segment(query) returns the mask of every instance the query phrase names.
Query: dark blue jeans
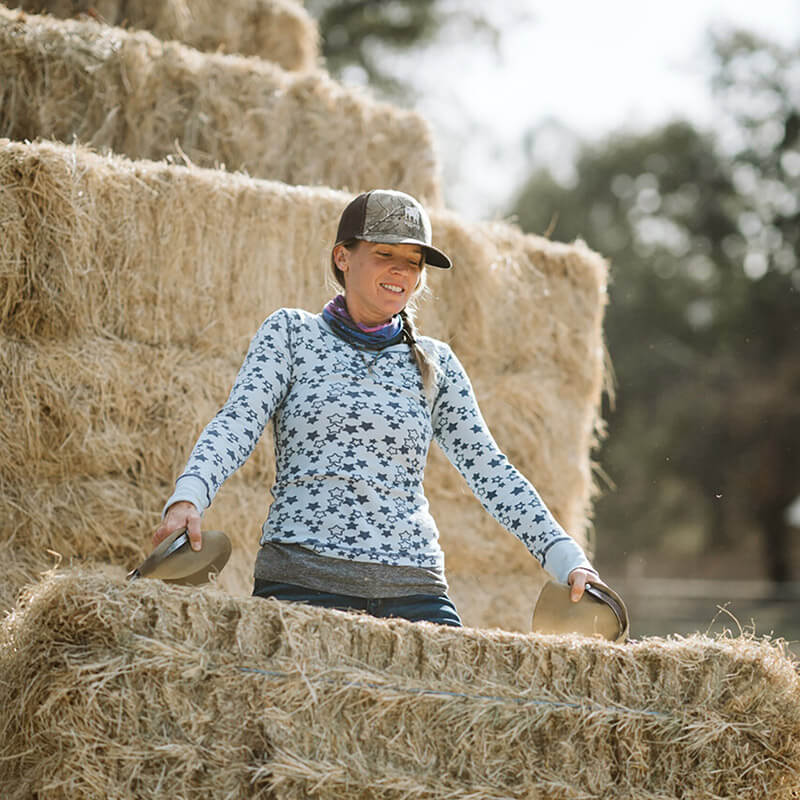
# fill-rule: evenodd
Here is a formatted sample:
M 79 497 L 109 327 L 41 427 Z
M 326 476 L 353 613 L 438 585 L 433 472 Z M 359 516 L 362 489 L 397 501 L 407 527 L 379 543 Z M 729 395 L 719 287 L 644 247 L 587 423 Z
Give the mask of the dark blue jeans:
M 401 597 L 377 598 L 368 598 L 317 591 L 292 584 L 266 581 L 255 579 L 253 595 L 266 598 L 271 597 L 290 602 L 301 602 L 316 606 L 349 611 L 362 611 L 379 618 L 398 617 L 414 622 L 425 621 L 461 628 L 462 623 L 455 606 L 447 595 L 432 595 L 420 594 Z

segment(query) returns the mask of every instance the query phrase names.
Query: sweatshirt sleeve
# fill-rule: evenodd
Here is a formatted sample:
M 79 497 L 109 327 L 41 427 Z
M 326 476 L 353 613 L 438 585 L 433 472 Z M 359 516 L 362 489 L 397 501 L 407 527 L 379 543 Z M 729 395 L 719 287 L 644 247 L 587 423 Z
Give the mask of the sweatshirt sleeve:
M 288 392 L 291 380 L 291 360 L 288 313 L 282 309 L 275 312 L 266 319 L 253 338 L 241 367 L 225 404 L 203 430 L 192 451 L 185 469 L 177 481 L 175 491 L 164 506 L 162 516 L 173 503 L 183 500 L 191 502 L 202 512 L 209 506 L 223 482 L 247 460 L 261 436 L 267 423 Z
M 483 506 L 499 523 L 520 539 L 551 576 L 565 584 L 570 572 L 579 567 L 595 571 L 578 543 L 564 531 L 543 502 L 533 485 L 510 463 L 493 438 L 481 414 L 472 386 L 463 367 L 453 352 L 448 347 L 439 388 L 432 412 L 434 437 L 448 458 L 459 471 Z

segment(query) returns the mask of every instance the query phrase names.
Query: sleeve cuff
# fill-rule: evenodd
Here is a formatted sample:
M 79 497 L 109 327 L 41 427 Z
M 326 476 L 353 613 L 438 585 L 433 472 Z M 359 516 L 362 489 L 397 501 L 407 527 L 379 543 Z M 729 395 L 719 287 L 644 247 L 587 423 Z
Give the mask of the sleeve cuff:
M 187 501 L 192 503 L 197 509 L 201 515 L 208 506 L 208 494 L 205 482 L 194 476 L 189 475 L 180 477 L 177 481 L 175 490 L 166 502 L 162 510 L 161 518 L 164 518 L 169 507 L 175 503 L 181 501 Z
M 598 572 L 591 564 L 582 549 L 572 537 L 557 542 L 549 551 L 544 565 L 545 570 L 556 580 L 563 584 L 567 584 L 569 575 L 574 570 L 580 568 L 591 572 L 599 576 Z

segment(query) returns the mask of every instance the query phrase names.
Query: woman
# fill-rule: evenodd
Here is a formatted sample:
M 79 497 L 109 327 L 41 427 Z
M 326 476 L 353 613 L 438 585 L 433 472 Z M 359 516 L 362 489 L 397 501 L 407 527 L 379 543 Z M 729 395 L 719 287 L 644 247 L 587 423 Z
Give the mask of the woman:
M 578 544 L 561 529 L 534 489 L 499 450 L 483 420 L 467 375 L 447 344 L 417 334 L 413 321 L 413 297 L 424 287 L 425 266 L 451 269 L 450 258 L 432 245 L 430 220 L 421 205 L 406 193 L 380 189 L 357 196 L 343 211 L 332 253 L 331 270 L 343 290 L 319 315 L 296 309 L 280 309 L 267 318 L 255 336 L 226 403 L 202 433 L 165 507 L 164 520 L 153 536 L 156 544 L 176 529 L 187 527 L 193 548 L 201 548 L 201 515 L 225 479 L 248 458 L 270 418 L 275 426 L 276 478 L 255 567 L 254 595 L 457 626 L 462 624 L 447 591 L 437 530 L 423 492 L 423 472 L 431 438 L 436 440 L 490 514 L 521 539 L 554 578 L 572 586 L 571 599 L 579 600 L 588 580 L 598 577 Z

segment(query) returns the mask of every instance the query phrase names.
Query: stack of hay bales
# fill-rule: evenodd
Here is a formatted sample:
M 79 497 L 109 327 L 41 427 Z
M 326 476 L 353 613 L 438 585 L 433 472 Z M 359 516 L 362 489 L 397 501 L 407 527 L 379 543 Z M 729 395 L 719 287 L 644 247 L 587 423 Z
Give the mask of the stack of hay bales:
M 421 330 L 450 342 L 470 373 L 494 436 L 572 533 L 585 542 L 592 490 L 589 458 L 603 376 L 602 320 L 606 274 L 604 261 L 581 245 L 558 245 L 502 224 L 468 225 L 441 208 L 436 163 L 425 121 L 338 87 L 323 73 L 294 74 L 267 63 L 271 45 L 250 59 L 212 54 L 103 25 L 30 16 L 0 7 L 0 137 L 0 246 L 0 605 L 10 609 L 22 584 L 26 593 L 0 627 L 0 780 L 5 798 L 148 797 L 400 798 L 789 798 L 798 796 L 798 674 L 778 646 L 751 641 L 659 640 L 631 645 L 387 621 L 245 597 L 274 470 L 269 435 L 217 496 L 205 524 L 229 532 L 236 551 L 217 588 L 191 589 L 121 577 L 145 554 L 161 509 L 200 429 L 224 400 L 249 339 L 266 315 L 281 305 L 318 309 L 329 296 L 327 254 L 341 210 L 356 190 L 394 185 L 431 204 L 436 239 L 457 263 L 451 274 L 431 274 L 433 297 L 421 310 Z M 543 572 L 518 541 L 489 518 L 435 447 L 426 470 L 426 492 L 440 524 L 453 596 L 469 625 L 525 630 Z M 276 16 L 286 3 L 240 0 L 242 32 L 228 15 L 209 41 L 206 0 L 106 2 L 100 14 L 213 49 L 245 49 L 245 8 Z M 65 560 L 74 565 L 39 577 L 44 565 Z M 206 168 L 224 163 L 249 174 Z
M 183 45 L 96 23 L 30 15 L 0 7 L 0 134 L 10 137 L 0 153 L 3 279 L 0 288 L 0 334 L 6 338 L 1 389 L 10 413 L 0 433 L 9 461 L 0 478 L 5 514 L 3 539 L 63 555 L 133 564 L 142 556 L 162 504 L 201 426 L 223 402 L 249 338 L 267 313 L 282 305 L 318 309 L 330 294 L 326 261 L 339 213 L 354 191 L 388 185 L 415 194 L 431 207 L 437 239 L 457 261 L 453 274 L 430 276 L 435 299 L 421 310 L 422 331 L 450 341 L 472 378 L 493 433 L 516 465 L 531 478 L 567 530 L 585 543 L 591 498 L 589 453 L 594 438 L 603 371 L 602 326 L 606 272 L 602 259 L 579 245 L 557 245 L 501 224 L 468 225 L 437 207 L 441 194 L 429 126 L 419 117 L 342 88 L 322 72 L 292 73 L 262 59 L 203 53 Z M 487 516 L 439 451 L 433 450 L 425 484 L 442 536 L 453 594 L 467 624 L 525 630 L 544 574 L 522 545 Z M 239 594 L 249 591 L 253 556 L 273 474 L 269 440 L 223 489 L 205 521 L 232 534 L 238 547 L 224 585 Z M 40 137 L 85 142 L 109 154 L 101 157 L 76 144 L 20 143 Z M 201 167 L 223 163 L 277 183 Z M 143 161 L 166 156 L 186 162 L 186 167 Z M 205 14 L 203 3 L 186 6 L 197 20 Z
M 0 706 L 18 708 L 0 727 L 0 781 L 7 799 L 62 798 L 248 797 L 275 800 L 368 800 L 515 798 L 618 800 L 792 800 L 800 786 L 800 679 L 780 647 L 743 639 L 653 640 L 624 646 L 566 637 L 526 636 L 384 620 L 143 581 L 126 585 L 122 576 L 81 571 L 45 579 L 0 628 Z
M 198 51 L 176 42 L 163 42 L 147 32 L 130 32 L 89 21 L 59 20 L 0 8 L 0 136 L 21 140 L 43 137 L 67 142 L 78 141 L 137 159 L 158 159 L 178 155 L 200 166 L 220 166 L 291 184 L 321 185 L 358 191 L 389 184 L 435 204 L 441 198 L 430 127 L 416 114 L 372 101 L 362 93 L 341 87 L 322 71 L 291 73 L 266 60 Z
M 0 438 L 6 461 L 0 467 L 6 536 L 62 554 L 135 565 L 198 432 L 224 400 L 251 335 L 269 312 L 282 305 L 319 308 L 329 296 L 327 254 L 341 210 L 350 196 L 328 189 L 289 186 L 216 171 L 100 156 L 78 146 L 5 142 L 0 150 L 0 215 L 6 221 L 0 254 L 4 266 L 0 292 L 0 395 L 7 411 Z M 432 210 L 437 239 L 458 264 L 451 274 L 431 274 L 435 300 L 422 307 L 421 329 L 450 342 L 470 372 L 488 422 L 513 461 L 531 477 L 566 528 L 582 536 L 592 491 L 588 459 L 602 377 L 601 331 L 605 274 L 604 261 L 584 248 L 547 242 L 498 224 L 465 225 L 448 211 Z M 425 486 L 442 531 L 448 572 L 457 602 L 469 623 L 525 630 L 541 579 L 539 566 L 516 539 L 493 522 L 440 452 L 432 451 Z M 271 443 L 266 436 L 246 465 L 228 481 L 206 516 L 206 525 L 229 531 L 236 545 L 233 563 L 222 575 L 227 588 L 239 594 L 249 591 L 254 555 L 274 473 Z
M 322 72 L 291 73 L 263 59 L 203 53 L 177 43 L 96 23 L 30 15 L 0 6 L 0 135 L 11 137 L 0 147 L 0 217 L 3 221 L 0 334 L 3 338 L 0 390 L 7 409 L 0 434 L 7 460 L 0 470 L 4 541 L 12 549 L 133 565 L 143 555 L 160 509 L 202 425 L 222 403 L 248 341 L 264 316 L 281 305 L 318 309 L 329 295 L 326 261 L 338 216 L 353 191 L 384 185 L 404 189 L 430 204 L 438 241 L 457 261 L 452 275 L 431 275 L 435 300 L 422 309 L 422 330 L 451 343 L 471 374 L 492 430 L 515 463 L 532 479 L 565 527 L 584 541 L 591 497 L 589 458 L 602 379 L 602 316 L 605 299 L 605 264 L 584 247 L 554 244 L 501 224 L 467 225 L 437 206 L 441 194 L 429 127 L 421 118 L 338 86 Z M 425 484 L 441 529 L 454 596 L 468 624 L 526 630 L 543 573 L 521 544 L 486 515 L 439 452 L 433 452 Z M 228 531 L 238 547 L 224 582 L 229 590 L 247 594 L 260 522 L 265 515 L 273 469 L 268 439 L 245 467 L 223 488 L 205 522 Z M 41 137 L 88 143 L 107 154 L 98 155 L 80 145 L 22 141 Z M 203 168 L 221 162 L 275 182 Z M 142 160 L 164 156 L 183 159 L 187 167 Z

